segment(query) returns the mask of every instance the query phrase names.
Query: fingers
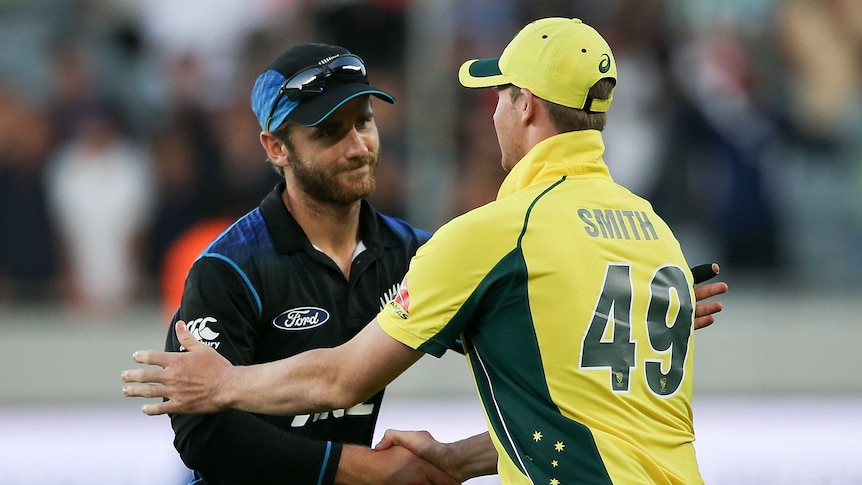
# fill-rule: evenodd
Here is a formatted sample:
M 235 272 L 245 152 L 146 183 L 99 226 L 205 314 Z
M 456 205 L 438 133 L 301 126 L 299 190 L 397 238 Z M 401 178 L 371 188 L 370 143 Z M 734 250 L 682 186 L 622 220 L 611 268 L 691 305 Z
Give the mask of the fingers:
M 709 315 L 702 317 L 696 318 L 694 321 L 694 329 L 697 330 L 707 327 L 711 325 L 716 321 L 713 315 Z
M 695 287 L 694 292 L 695 300 L 699 302 L 708 298 L 726 293 L 728 290 L 728 285 L 724 282 L 716 282 Z M 700 303 L 697 305 L 700 306 Z
M 704 302 L 703 300 L 728 292 L 728 285 L 724 282 L 717 282 L 694 287 L 694 294 L 697 302 L 695 309 L 694 329 L 697 330 L 712 325 L 715 321 L 715 314 L 723 311 L 723 306 L 720 301 Z
M 691 270 L 694 280 L 694 284 L 702 283 L 710 279 L 719 274 L 720 268 L 718 264 L 713 262 L 699 265 L 692 267 Z
M 396 445 L 404 447 L 421 457 L 428 459 L 427 452 L 430 448 L 430 444 L 438 444 L 429 431 L 405 431 L 390 429 L 385 432 L 380 443 L 374 448 L 378 450 L 385 449 Z
M 189 402 L 195 403 L 194 398 L 199 394 L 200 380 L 196 381 L 188 376 L 188 368 L 194 368 L 194 362 L 209 357 L 207 350 L 217 354 L 214 350 L 198 341 L 190 332 L 183 321 L 178 321 L 175 326 L 177 338 L 180 344 L 187 352 L 166 352 L 151 350 L 142 350 L 134 352 L 132 358 L 136 363 L 161 367 L 156 368 L 133 369 L 122 371 L 121 378 L 124 383 L 123 394 L 127 397 L 159 398 L 167 399 L 163 402 L 143 404 L 142 411 L 148 415 L 185 412 L 182 407 L 189 407 Z M 188 363 L 183 359 L 189 359 Z M 198 387 L 193 386 L 197 383 Z
M 433 485 L 456 485 L 462 483 L 447 473 L 435 463 L 422 456 L 417 455 L 410 449 L 400 445 L 392 448 L 392 451 L 403 450 L 411 457 L 407 463 L 409 468 L 413 469 L 411 474 L 419 474 L 415 478 L 420 480 L 411 479 L 403 480 L 398 483 L 417 483 Z M 398 433 L 403 433 L 403 436 L 408 437 L 414 432 L 395 432 Z M 401 453 L 401 451 L 396 452 Z
M 695 318 L 701 318 L 699 317 L 709 316 L 722 311 L 723 307 L 722 303 L 718 301 L 710 302 L 700 303 L 696 306 L 695 311 Z
M 723 311 L 723 304 L 719 301 L 705 302 L 699 301 L 695 308 L 694 330 L 697 330 L 712 325 L 715 321 L 715 314 Z M 696 298 L 699 300 L 723 293 L 727 291 L 727 285 L 723 283 L 715 283 L 699 288 L 695 288 Z M 696 293 L 701 289 L 706 289 L 700 296 Z
M 133 385 L 127 385 L 123 386 L 123 392 L 124 396 L 129 397 L 156 398 L 169 399 L 169 387 L 161 384 L 137 384 Z M 178 405 L 176 401 L 168 400 L 163 402 L 143 404 L 141 408 L 144 413 L 151 416 L 177 412 Z M 124 378 L 126 373 L 124 371 Z
M 404 432 L 397 430 L 391 429 L 385 430 L 385 432 L 383 437 L 379 443 L 373 448 L 378 451 L 384 450 L 390 448 L 394 446 L 402 445 L 403 440 L 402 439 Z
M 395 446 L 402 446 L 409 449 L 415 453 L 419 448 L 418 444 L 421 440 L 411 439 L 417 436 L 427 439 L 434 440 L 433 436 L 427 431 L 404 431 L 392 429 L 388 429 L 379 443 L 375 446 L 375 450 L 383 450 Z
M 124 396 L 129 397 L 158 398 L 167 398 L 167 386 L 156 384 L 137 384 L 135 385 L 127 385 L 123 386 L 123 392 Z
M 191 333 L 188 329 L 186 324 L 183 320 L 178 320 L 175 325 L 175 329 L 178 340 L 181 346 L 187 348 L 185 349 L 190 350 L 198 345 L 202 345 Z
M 168 387 L 160 384 L 136 384 L 134 385 L 123 385 L 123 392 L 124 396 L 129 397 L 158 398 L 168 399 Z M 163 402 L 142 405 L 142 411 L 146 414 L 151 416 L 165 414 L 170 412 L 173 405 L 172 401 L 165 401 Z M 123 374 L 124 382 L 126 379 L 126 374 L 132 371 L 125 371 Z
M 165 371 L 161 369 L 130 369 L 122 372 L 121 377 L 123 382 L 130 383 L 155 383 L 164 384 L 166 381 Z
M 149 350 L 140 350 L 133 353 L 132 358 L 134 362 L 147 365 L 156 365 L 162 367 L 166 367 L 168 364 L 170 359 L 171 353 L 161 351 Z
M 374 451 L 382 451 L 397 445 L 392 439 L 388 436 L 389 432 L 388 430 L 384 435 L 384 436 L 378 444 L 374 446 Z
M 709 326 L 715 322 L 715 314 L 722 311 L 723 307 L 721 302 L 710 302 L 706 303 L 699 303 L 696 307 L 694 325 L 695 330 L 697 330 Z
M 146 414 L 150 416 L 161 415 L 171 413 L 172 401 L 165 401 L 160 403 L 146 404 L 142 405 L 141 410 Z
M 171 356 L 177 354 L 173 352 L 166 352 L 151 350 L 140 350 L 133 353 L 132 359 L 137 363 L 148 365 L 157 365 L 165 368 L 170 362 Z M 187 328 L 184 321 L 178 320 L 175 325 L 177 337 L 182 347 L 189 350 L 197 346 L 206 346 L 199 342 L 195 338 Z
M 121 372 L 121 378 L 124 383 L 130 384 L 141 383 L 134 385 L 124 385 L 122 390 L 125 397 L 163 398 L 167 397 L 167 387 L 163 385 L 167 380 L 166 372 L 162 369 L 132 369 Z M 162 352 L 148 351 L 138 351 L 133 354 L 133 358 L 137 363 L 152 364 L 166 366 L 168 365 L 166 353 Z

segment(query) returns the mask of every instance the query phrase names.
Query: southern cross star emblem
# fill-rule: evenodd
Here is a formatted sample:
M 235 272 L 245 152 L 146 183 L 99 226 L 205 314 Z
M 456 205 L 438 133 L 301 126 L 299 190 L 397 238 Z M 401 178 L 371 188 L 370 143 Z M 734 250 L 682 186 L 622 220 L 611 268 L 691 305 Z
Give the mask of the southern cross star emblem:
M 562 440 L 559 440 L 551 444 L 540 446 L 546 450 L 545 446 L 551 447 L 552 445 L 554 451 L 558 453 L 564 453 L 566 445 Z M 532 440 L 536 443 L 542 442 L 544 438 L 542 431 L 538 430 L 534 430 L 531 436 Z M 546 476 L 549 480 L 548 485 L 562 485 L 562 482 L 558 478 Z M 560 467 L 561 463 L 556 459 L 552 459 L 544 463 L 549 463 L 552 469 Z

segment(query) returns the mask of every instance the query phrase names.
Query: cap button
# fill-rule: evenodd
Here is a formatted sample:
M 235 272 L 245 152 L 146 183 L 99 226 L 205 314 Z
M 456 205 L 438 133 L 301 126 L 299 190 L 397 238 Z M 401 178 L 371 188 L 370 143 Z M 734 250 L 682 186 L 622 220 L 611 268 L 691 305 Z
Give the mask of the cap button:
M 573 18 L 570 20 L 574 23 L 581 24 L 583 23 L 581 19 L 577 18 Z

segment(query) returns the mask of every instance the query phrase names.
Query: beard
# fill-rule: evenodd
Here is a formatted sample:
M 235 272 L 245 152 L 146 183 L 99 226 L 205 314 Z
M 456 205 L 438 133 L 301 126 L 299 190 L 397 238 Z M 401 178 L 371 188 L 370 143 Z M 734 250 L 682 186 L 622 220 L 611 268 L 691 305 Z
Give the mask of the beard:
M 376 185 L 375 175 L 378 167 L 378 155 L 376 151 L 361 159 L 352 161 L 349 167 L 328 166 L 318 167 L 304 159 L 294 152 L 290 163 L 287 168 L 294 176 L 297 186 L 312 199 L 321 203 L 339 205 L 348 205 L 368 197 L 374 192 Z M 346 172 L 359 168 L 366 165 L 370 166 L 370 171 L 365 174 L 346 174 Z

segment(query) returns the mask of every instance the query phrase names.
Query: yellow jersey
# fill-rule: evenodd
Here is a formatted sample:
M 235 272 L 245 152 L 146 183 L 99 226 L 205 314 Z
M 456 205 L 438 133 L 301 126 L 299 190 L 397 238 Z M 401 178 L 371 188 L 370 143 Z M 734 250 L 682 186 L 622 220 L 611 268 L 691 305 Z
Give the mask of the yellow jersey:
M 692 276 L 677 239 L 649 203 L 614 182 L 602 158 L 604 147 L 599 131 L 583 131 L 556 135 L 536 145 L 508 174 L 495 201 L 444 224 L 415 255 L 398 295 L 377 317 L 385 333 L 411 347 L 440 357 L 459 334 L 462 338 L 493 441 L 499 454 L 498 471 L 503 484 L 565 485 L 580 484 L 703 484 L 695 456 L 691 404 L 692 393 L 694 296 Z

